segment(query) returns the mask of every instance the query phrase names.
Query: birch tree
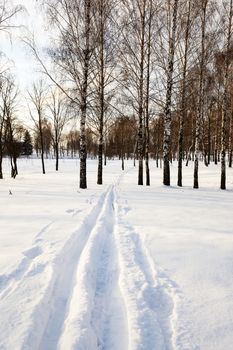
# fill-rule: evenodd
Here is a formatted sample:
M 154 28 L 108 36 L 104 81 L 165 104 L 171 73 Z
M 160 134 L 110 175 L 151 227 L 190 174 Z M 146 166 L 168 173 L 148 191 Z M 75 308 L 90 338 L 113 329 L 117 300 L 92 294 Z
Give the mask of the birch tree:
M 182 171 L 183 151 L 184 128 L 184 123 L 186 112 L 186 95 L 187 87 L 186 89 L 187 81 L 187 73 L 188 57 L 190 40 L 190 36 L 191 14 L 191 8 L 192 0 L 188 0 L 187 9 L 187 13 L 184 38 L 184 50 L 183 67 L 181 87 L 181 107 L 180 118 L 178 148 L 178 178 L 177 185 L 181 187 L 182 185 Z
M 232 164 L 233 150 L 233 96 L 232 86 L 230 88 L 230 105 L 231 103 L 230 110 L 230 122 L 229 133 L 228 150 L 228 162 L 229 168 L 232 168 Z M 232 81 L 231 84 L 232 85 Z
M 200 142 L 201 122 L 203 117 L 204 97 L 204 80 L 205 58 L 205 54 L 206 28 L 206 24 L 207 10 L 208 0 L 203 0 L 201 3 L 201 49 L 200 60 L 199 87 L 198 101 L 196 121 L 195 136 L 195 151 L 194 158 L 195 156 L 194 163 L 194 182 L 193 187 L 195 188 L 199 188 L 198 173 L 199 162 L 200 150 Z
M 17 131 L 18 127 L 16 117 L 16 113 L 17 99 L 19 91 L 15 85 L 13 77 L 8 75 L 5 79 L 5 82 L 2 88 L 1 94 L 2 98 L 3 109 L 2 110 L 4 126 L 3 129 L 4 131 L 3 140 L 5 148 L 10 157 L 11 169 L 11 177 L 14 178 L 18 175 L 17 159 L 19 155 L 19 150 L 15 139 L 15 135 Z
M 122 9 L 123 13 L 120 24 L 123 28 L 122 32 L 121 47 L 121 69 L 123 80 L 123 85 L 122 100 L 129 114 L 129 105 L 132 111 L 137 115 L 138 121 L 138 134 L 137 139 L 138 161 L 139 165 L 138 170 L 138 185 L 143 185 L 143 164 L 145 144 L 145 116 L 148 116 L 149 110 L 149 94 L 150 72 L 150 57 L 152 29 L 152 5 L 155 6 L 150 0 L 142 0 L 138 1 L 129 0 L 125 1 L 122 1 Z M 147 161 L 147 171 L 148 169 L 148 158 Z
M 50 23 L 55 30 L 57 36 L 54 40 L 54 43 L 48 51 L 54 65 L 57 75 L 50 71 L 40 56 L 33 40 L 25 40 L 29 46 L 42 67 L 44 72 L 70 100 L 79 115 L 80 121 L 80 145 L 79 149 L 80 161 L 80 170 L 79 187 L 83 189 L 87 188 L 87 175 L 86 162 L 87 158 L 86 139 L 86 123 L 88 106 L 90 77 L 91 65 L 91 60 L 96 44 L 95 40 L 96 36 L 93 30 L 93 0 L 45 0 L 44 3 L 47 10 L 48 18 Z
M 152 44 L 152 21 L 154 16 L 153 5 L 152 0 L 149 0 L 148 15 L 148 25 L 147 32 L 148 30 L 147 49 L 147 61 L 146 86 L 145 107 L 145 157 L 146 179 L 146 185 L 149 186 L 150 184 L 150 178 L 149 157 L 150 135 L 149 121 L 150 115 L 150 90 L 151 74 L 150 69 L 151 71 L 151 66 Z
M 91 51 L 90 46 L 91 17 L 91 0 L 86 0 L 84 4 L 84 35 L 83 58 L 83 75 L 81 84 L 80 89 L 80 97 L 81 101 L 80 106 L 81 113 L 80 120 L 80 188 L 84 189 L 87 188 L 86 162 L 87 155 L 86 144 L 86 122 L 87 104 L 88 90 L 87 92 L 88 86 L 88 80 L 90 65 L 90 55 Z
M 177 16 L 178 6 L 179 0 L 174 0 L 172 7 L 172 26 L 171 35 L 169 39 L 169 47 L 168 66 L 166 95 L 166 99 L 164 111 L 164 134 L 163 157 L 164 162 L 163 175 L 163 184 L 169 186 L 170 186 L 170 157 L 171 135 L 171 104 L 172 96 L 173 80 L 174 62 L 175 46 L 177 26 Z
M 223 98 L 222 119 L 221 142 L 221 181 L 220 188 L 222 189 L 226 189 L 226 152 L 227 142 L 226 138 L 227 124 L 227 120 L 229 100 L 229 77 L 230 55 L 230 49 L 232 33 L 232 28 L 233 6 L 233 0 L 229 0 L 229 14 L 226 41 L 226 45 L 225 43 L 226 49 L 225 59 L 224 76 L 224 89 Z
M 52 136 L 53 146 L 55 154 L 56 163 L 55 167 L 56 171 L 58 171 L 59 165 L 59 150 L 62 137 L 62 133 L 64 129 L 65 126 L 71 118 L 70 114 L 69 113 L 68 102 L 64 95 L 58 90 L 56 89 L 51 92 L 51 94 L 50 98 L 47 104 L 47 108 L 49 112 L 52 125 Z
M 10 34 L 11 29 L 15 27 L 16 26 L 12 23 L 12 19 L 19 13 L 22 12 L 24 8 L 20 5 L 12 6 L 12 4 L 7 0 L 0 0 L 0 31 L 3 32 Z
M 4 146 L 3 142 L 4 136 L 4 132 L 5 120 L 6 116 L 5 109 L 3 101 L 3 94 L 2 96 L 3 90 L 3 78 L 1 81 L 0 95 L 1 99 L 0 108 L 0 179 L 3 179 L 3 174 L 2 165 Z
M 10 34 L 11 30 L 14 26 L 12 22 L 12 20 L 17 14 L 23 10 L 23 8 L 21 5 L 11 6 L 11 4 L 6 0 L 1 0 L 0 3 L 0 32 L 4 32 Z M 3 153 L 3 138 L 6 113 L 3 100 L 2 98 L 2 100 L 3 104 L 1 107 L 0 118 L 0 179 L 3 179 L 2 165 Z M 0 94 L 4 94 L 1 96 L 3 97 L 5 93 L 2 89 L 6 82 L 4 75 L 5 68 L 2 68 L 0 72 Z
M 104 130 L 107 120 L 106 121 L 108 112 L 111 107 L 112 98 L 116 92 L 116 85 L 114 79 L 114 72 L 117 64 L 116 39 L 116 30 L 113 19 L 116 5 L 115 1 L 105 0 L 96 0 L 93 6 L 94 18 L 94 29 L 98 35 L 96 39 L 96 48 L 93 54 L 93 66 L 91 76 L 93 77 L 92 82 L 92 86 L 94 94 L 90 108 L 90 114 L 89 119 L 94 123 L 98 133 L 98 161 L 97 180 L 97 184 L 101 185 L 103 182 L 103 158 L 104 136 Z
M 43 120 L 45 116 L 45 112 L 47 93 L 46 89 L 42 80 L 37 81 L 39 82 L 33 84 L 32 89 L 32 91 L 28 91 L 29 101 L 31 105 L 32 106 L 28 105 L 31 118 L 33 120 L 35 127 L 38 132 L 40 140 L 41 151 L 41 155 L 42 173 L 45 174 L 44 150 L 44 146 L 43 125 Z

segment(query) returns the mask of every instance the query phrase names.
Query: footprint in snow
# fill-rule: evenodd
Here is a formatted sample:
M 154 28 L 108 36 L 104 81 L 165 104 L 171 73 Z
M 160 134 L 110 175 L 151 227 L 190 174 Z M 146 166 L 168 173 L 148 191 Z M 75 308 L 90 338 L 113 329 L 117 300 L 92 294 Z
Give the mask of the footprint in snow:
M 74 213 L 75 210 L 73 209 L 68 209 L 67 208 L 66 213 L 70 214 Z
M 32 277 L 43 272 L 46 266 L 46 264 L 38 263 L 40 264 L 37 264 L 28 272 L 26 276 L 28 277 Z
M 72 217 L 76 216 L 76 215 L 82 211 L 82 210 L 69 209 L 65 211 L 67 212 L 65 213 L 72 214 Z
M 127 207 L 123 207 L 122 209 L 125 215 L 130 211 L 133 210 L 131 208 Z
M 30 259 L 33 259 L 42 254 L 42 249 L 40 247 L 36 246 L 31 248 L 27 250 L 26 250 L 22 253 L 23 255 Z

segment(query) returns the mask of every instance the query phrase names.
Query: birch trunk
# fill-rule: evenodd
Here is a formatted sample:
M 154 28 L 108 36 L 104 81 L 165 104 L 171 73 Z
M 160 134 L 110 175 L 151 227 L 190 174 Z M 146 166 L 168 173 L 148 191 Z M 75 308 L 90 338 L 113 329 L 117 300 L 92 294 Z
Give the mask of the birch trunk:
M 85 3 L 85 36 L 84 41 L 85 39 L 85 50 L 83 50 L 84 58 L 83 79 L 81 95 L 81 104 L 80 108 L 81 112 L 80 127 L 80 188 L 85 189 L 87 188 L 86 165 L 87 154 L 86 147 L 86 123 L 87 101 L 87 96 L 88 76 L 89 72 L 90 52 L 90 6 L 91 8 L 90 0 L 86 0 Z
M 177 185 L 181 187 L 182 187 L 182 173 L 183 149 L 184 127 L 184 122 L 186 110 L 186 84 L 187 68 L 188 58 L 189 42 L 190 24 L 191 4 L 191 0 L 189 0 L 188 5 L 188 10 L 186 26 L 185 35 L 185 42 L 184 63 L 183 68 L 182 87 L 181 106 L 180 123 L 179 130 L 178 151 L 178 178 Z
M 99 127 L 99 133 L 98 154 L 98 167 L 97 184 L 103 184 L 103 134 L 104 112 L 104 88 L 105 84 L 104 73 L 104 28 L 103 7 L 103 0 L 101 0 L 100 3 L 100 56 L 100 106 Z
M 143 185 L 143 103 L 144 81 L 144 74 L 145 52 L 145 13 L 146 15 L 145 6 L 145 0 L 143 0 L 143 7 L 141 11 L 141 32 L 140 63 L 140 72 L 139 93 L 139 105 L 138 114 L 139 120 L 138 141 L 138 157 L 139 161 L 138 178 L 138 185 Z
M 229 138 L 229 144 L 228 149 L 229 155 L 228 153 L 229 161 L 229 166 L 231 169 L 232 165 L 232 157 L 233 153 L 232 148 L 232 140 L 233 124 L 233 110 L 231 109 L 230 123 Z
M 172 31 L 172 34 L 169 40 L 169 46 L 168 69 L 167 83 L 166 96 L 166 101 L 164 111 L 164 132 L 163 155 L 164 163 L 163 174 L 163 184 L 169 186 L 170 186 L 170 158 L 171 136 L 171 103 L 173 83 L 174 59 L 175 48 L 175 44 L 177 25 L 177 20 L 178 0 L 174 0 L 173 7 Z
M 199 163 L 200 143 L 200 130 L 203 111 L 204 95 L 204 87 L 203 89 L 204 83 L 204 74 L 205 52 L 205 43 L 206 21 L 206 12 L 208 1 L 209 0 L 205 0 L 202 5 L 202 29 L 201 50 L 200 75 L 199 86 L 198 108 L 196 120 L 195 137 L 195 141 L 194 162 L 194 183 L 193 187 L 197 189 L 198 187 L 199 189 L 198 172 Z
M 226 189 L 226 148 L 227 144 L 226 139 L 227 124 L 228 104 L 228 90 L 229 76 L 230 54 L 230 46 L 232 30 L 232 25 L 233 7 L 232 9 L 233 0 L 230 0 L 229 17 L 227 36 L 226 47 L 225 67 L 224 78 L 224 90 L 223 101 L 222 118 L 221 139 L 221 181 L 220 188 L 222 189 Z
M 1 122 L 0 131 L 0 179 L 3 179 L 2 162 L 3 158 L 3 145 L 1 141 L 2 140 L 3 132 L 3 121 Z
M 38 111 L 39 123 L 39 133 L 40 137 L 41 149 L 41 155 L 42 169 L 42 173 L 45 174 L 45 170 L 44 155 L 44 143 L 43 136 L 42 123 L 40 111 Z
M 55 150 L 56 164 L 56 171 L 58 171 L 59 167 L 59 149 L 58 142 L 56 139 L 55 144 Z
M 146 139 L 145 150 L 145 156 L 146 176 L 146 185 L 150 187 L 150 179 L 149 158 L 149 146 L 150 142 L 149 123 L 149 109 L 150 89 L 150 76 L 151 46 L 151 32 L 152 12 L 152 0 L 150 0 L 149 20 L 148 27 L 148 33 L 147 54 L 147 74 L 146 95 L 146 108 L 145 112 L 146 120 L 145 135 Z

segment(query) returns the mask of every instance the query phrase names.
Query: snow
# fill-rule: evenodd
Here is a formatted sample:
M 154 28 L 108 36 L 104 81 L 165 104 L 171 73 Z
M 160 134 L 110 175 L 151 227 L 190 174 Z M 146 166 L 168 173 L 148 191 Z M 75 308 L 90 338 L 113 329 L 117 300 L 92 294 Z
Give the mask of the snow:
M 19 164 L 19 176 L 14 180 L 9 177 L 9 161 L 4 162 L 5 179 L 0 181 L 0 326 L 0 349 L 13 350 L 75 350 L 154 350 L 217 350 L 230 349 L 233 338 L 233 278 L 233 231 L 232 227 L 233 187 L 233 170 L 228 168 L 228 189 L 224 191 L 219 190 L 220 170 L 217 165 L 200 166 L 200 190 L 192 189 L 193 164 L 184 168 L 184 187 L 179 189 L 176 185 L 177 166 L 174 162 L 171 168 L 172 179 L 170 188 L 161 185 L 162 171 L 151 161 L 151 187 L 137 186 L 137 170 L 131 161 L 126 161 L 125 171 L 121 171 L 121 165 L 118 160 L 110 161 L 104 169 L 104 186 L 96 186 L 96 175 L 97 161 L 88 160 L 88 190 L 78 189 L 78 160 L 62 159 L 59 172 L 54 172 L 54 160 L 46 160 L 47 174 L 41 174 L 41 165 L 39 159 L 20 159 Z

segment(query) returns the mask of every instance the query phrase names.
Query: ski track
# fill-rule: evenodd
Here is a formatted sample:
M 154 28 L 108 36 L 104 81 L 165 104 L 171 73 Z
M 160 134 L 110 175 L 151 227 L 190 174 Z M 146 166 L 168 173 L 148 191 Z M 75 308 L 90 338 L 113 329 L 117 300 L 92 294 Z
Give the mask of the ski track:
M 70 238 L 65 244 L 61 252 L 54 258 L 52 269 L 52 277 L 45 294 L 43 298 L 34 311 L 33 320 L 34 320 L 22 347 L 24 350 L 35 349 L 48 350 L 57 349 L 58 342 L 66 315 L 67 309 L 74 286 L 74 274 L 79 261 L 80 256 L 85 246 L 94 225 L 98 217 L 100 209 L 102 206 L 108 193 L 108 191 L 101 195 L 97 203 L 86 216 L 78 229 L 74 231 Z
M 67 303 L 72 289 L 72 276 L 82 250 L 94 223 L 99 214 L 100 209 L 108 191 L 102 194 L 98 200 L 97 204 L 92 207 L 87 215 L 82 220 L 77 229 L 72 233 L 68 233 L 69 238 L 56 256 L 51 259 L 51 245 L 43 247 L 43 243 L 42 235 L 47 233 L 53 223 L 52 222 L 43 227 L 35 237 L 34 242 L 31 247 L 22 253 L 24 257 L 15 269 L 7 275 L 2 275 L 0 290 L 0 300 L 2 303 L 1 309 L 14 302 L 14 296 L 22 294 L 23 298 L 19 308 L 15 314 L 14 309 L 9 314 L 9 320 L 16 320 L 12 322 L 20 322 L 20 310 L 23 306 L 25 302 L 27 303 L 34 298 L 33 291 L 36 287 L 37 282 L 33 288 L 34 276 L 38 274 L 40 280 L 39 284 L 43 287 L 36 297 L 37 303 L 32 307 L 26 311 L 27 322 L 24 322 L 24 330 L 20 332 L 20 339 L 18 340 L 17 349 L 27 350 L 36 349 L 50 350 L 56 347 L 51 347 L 55 337 L 55 344 L 59 336 L 58 333 L 62 325 Z M 4 337 L 0 343 L 0 349 L 9 349 L 7 341 Z M 1 325 L 1 332 L 4 332 L 4 325 Z M 41 283 L 45 275 L 44 284 Z M 51 330 L 54 334 L 50 333 L 46 333 Z M 44 344 L 44 338 L 48 343 Z M 47 275 L 43 274 L 46 269 Z M 41 341 L 44 345 L 40 346 Z M 17 324 L 15 326 L 17 331 Z M 24 298 L 28 295 L 27 299 Z
M 76 274 L 76 282 L 70 302 L 69 309 L 65 322 L 63 332 L 58 347 L 60 349 L 88 349 L 92 350 L 117 349 L 122 349 L 119 339 L 119 334 L 121 334 L 123 344 L 124 340 L 124 334 L 126 327 L 124 320 L 124 314 L 123 305 L 117 284 L 118 278 L 118 272 L 114 239 L 113 235 L 115 218 L 114 213 L 114 196 L 113 187 L 111 187 L 104 202 L 98 218 L 80 258 Z
M 132 208 L 122 208 L 116 200 L 116 242 L 119 254 L 120 270 L 120 287 L 124 300 L 127 312 L 129 335 L 128 350 L 139 350 L 157 349 L 162 350 L 175 349 L 175 335 L 176 307 L 179 297 L 179 291 L 177 286 L 163 273 L 156 270 L 153 260 L 144 245 L 140 236 L 131 225 L 129 225 L 122 217 Z

